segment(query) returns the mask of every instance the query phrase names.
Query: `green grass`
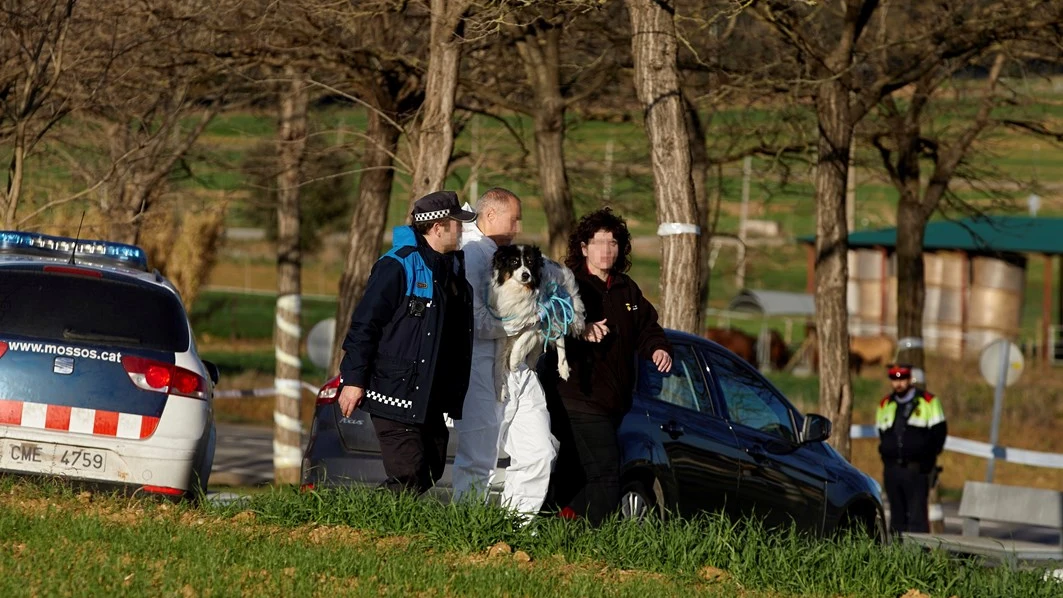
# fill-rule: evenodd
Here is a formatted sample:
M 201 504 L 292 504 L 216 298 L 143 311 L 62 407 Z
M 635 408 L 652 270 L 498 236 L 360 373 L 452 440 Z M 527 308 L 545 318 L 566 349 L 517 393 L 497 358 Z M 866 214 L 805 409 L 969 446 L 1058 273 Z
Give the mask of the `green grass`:
M 40 515 L 0 507 L 0 591 L 6 596 L 61 595 L 111 596 L 184 595 L 239 596 L 247 595 L 294 596 L 314 595 L 407 596 L 423 593 L 456 595 L 627 596 L 680 592 L 693 583 L 660 583 L 655 580 L 634 580 L 612 588 L 604 586 L 596 570 L 577 570 L 559 579 L 555 572 L 521 567 L 511 559 L 472 565 L 459 563 L 453 556 L 427 553 L 430 545 L 417 541 L 410 546 L 343 540 L 316 544 L 307 540 L 309 528 L 293 534 L 280 534 L 266 525 L 213 525 L 214 521 L 196 525 L 198 512 L 173 513 L 146 504 L 144 521 L 132 524 L 112 521 L 91 512 L 65 512 L 50 508 Z M 66 510 L 75 499 L 53 499 Z
M 130 595 L 195 593 L 290 595 L 322 594 L 391 595 L 656 596 L 660 595 L 767 596 L 898 596 L 913 588 L 935 596 L 1058 596 L 1059 582 L 1041 580 L 1043 572 L 987 568 L 977 561 L 962 561 L 900 545 L 880 546 L 866 537 L 848 536 L 826 542 L 789 532 L 769 533 L 753 522 L 731 523 L 719 517 L 634 523 L 611 521 L 599 529 L 561 519 L 542 519 L 523 529 L 507 512 L 481 505 L 443 505 L 429 499 L 418 500 L 373 490 L 298 492 L 284 488 L 226 506 L 178 507 L 97 496 L 87 503 L 63 489 L 31 487 L 3 480 L 0 484 L 0 590 L 7 596 L 40 595 Z M 530 554 L 533 563 L 520 565 L 511 558 L 485 558 L 484 551 L 499 541 Z M 715 583 L 700 577 L 707 566 L 724 572 Z
M 252 350 L 230 351 L 208 350 L 200 351 L 201 358 L 212 362 L 218 366 L 220 375 L 226 377 L 248 372 L 273 373 L 276 367 L 275 354 L 273 349 L 266 350 Z M 302 380 L 321 381 L 327 378 L 325 371 L 310 363 L 309 359 L 304 357 L 302 361 L 301 374 Z
M 275 315 L 276 299 L 273 295 L 232 293 L 215 291 L 206 291 L 197 298 L 189 316 L 195 334 L 199 337 L 206 335 L 218 339 L 242 340 L 272 338 Z M 336 300 L 304 298 L 302 300 L 302 329 L 307 333 L 313 325 L 324 319 L 335 316 Z

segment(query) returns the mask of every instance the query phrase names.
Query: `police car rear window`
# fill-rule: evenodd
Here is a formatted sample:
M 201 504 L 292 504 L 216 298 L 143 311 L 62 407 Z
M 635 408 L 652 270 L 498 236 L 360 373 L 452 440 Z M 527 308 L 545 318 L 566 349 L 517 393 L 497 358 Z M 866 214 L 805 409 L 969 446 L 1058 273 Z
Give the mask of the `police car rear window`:
M 189 334 L 183 307 L 174 294 L 166 289 L 108 279 L 32 271 L 0 271 L 0 332 L 4 333 L 71 342 L 178 352 L 186 351 L 189 346 Z

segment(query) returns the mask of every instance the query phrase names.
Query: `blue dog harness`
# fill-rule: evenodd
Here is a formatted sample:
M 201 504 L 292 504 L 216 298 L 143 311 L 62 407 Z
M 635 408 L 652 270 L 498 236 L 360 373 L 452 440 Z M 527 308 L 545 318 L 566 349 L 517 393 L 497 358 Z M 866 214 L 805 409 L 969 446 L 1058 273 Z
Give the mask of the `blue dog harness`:
M 540 289 L 539 295 L 536 301 L 540 318 L 540 326 L 538 332 L 544 341 L 544 352 L 548 347 L 549 343 L 556 341 L 565 335 L 575 318 L 573 299 L 566 289 L 555 281 L 550 281 Z M 512 320 L 515 316 L 501 317 L 491 309 L 488 299 L 488 289 L 485 287 L 484 303 L 489 313 L 496 319 L 503 322 Z

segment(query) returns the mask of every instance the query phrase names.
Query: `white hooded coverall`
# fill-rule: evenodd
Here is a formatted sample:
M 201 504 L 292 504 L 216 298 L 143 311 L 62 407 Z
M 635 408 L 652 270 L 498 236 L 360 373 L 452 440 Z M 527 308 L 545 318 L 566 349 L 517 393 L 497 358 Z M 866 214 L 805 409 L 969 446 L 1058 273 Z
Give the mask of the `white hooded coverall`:
M 497 245 L 479 230 L 474 222 L 463 225 L 461 246 L 465 254 L 466 275 L 473 291 L 474 329 L 472 364 L 468 391 L 464 402 L 462 419 L 454 421 L 458 442 L 452 474 L 456 501 L 471 495 L 485 497 L 497 462 L 500 447 L 510 456 L 510 464 L 506 470 L 500 504 L 529 517 L 538 513 L 544 502 L 558 447 L 557 441 L 550 432 L 550 421 L 544 393 L 535 372 L 524 366 L 507 376 L 508 400 L 503 404 L 495 394 L 493 373 L 496 341 L 509 333 L 502 321 L 491 313 L 486 304 L 487 291 L 492 273 L 492 261 Z

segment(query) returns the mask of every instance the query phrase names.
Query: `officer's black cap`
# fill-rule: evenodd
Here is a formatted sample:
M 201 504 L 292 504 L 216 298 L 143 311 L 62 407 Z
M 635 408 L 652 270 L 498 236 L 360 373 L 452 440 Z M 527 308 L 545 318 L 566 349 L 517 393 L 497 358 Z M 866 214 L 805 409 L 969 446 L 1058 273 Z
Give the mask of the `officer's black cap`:
M 473 222 L 476 218 L 476 214 L 462 209 L 459 204 L 457 194 L 452 191 L 438 191 L 429 194 L 417 200 L 414 204 L 412 215 L 414 222 L 427 222 L 447 218 L 451 218 L 463 222 Z

